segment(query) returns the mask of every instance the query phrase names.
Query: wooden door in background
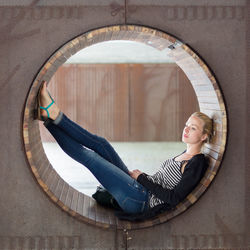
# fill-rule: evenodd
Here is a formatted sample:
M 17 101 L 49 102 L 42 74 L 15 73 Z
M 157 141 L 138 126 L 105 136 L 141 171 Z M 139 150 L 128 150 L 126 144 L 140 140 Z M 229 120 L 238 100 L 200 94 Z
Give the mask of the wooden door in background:
M 49 85 L 49 89 L 57 104 L 64 113 L 75 122 L 94 133 L 105 137 L 111 141 L 180 141 L 182 130 L 186 120 L 192 112 L 199 110 L 197 100 L 191 84 L 181 69 L 175 64 L 167 64 L 66 64 L 60 67 L 56 73 L 52 78 Z M 42 141 L 51 141 L 51 138 L 42 126 L 41 129 Z

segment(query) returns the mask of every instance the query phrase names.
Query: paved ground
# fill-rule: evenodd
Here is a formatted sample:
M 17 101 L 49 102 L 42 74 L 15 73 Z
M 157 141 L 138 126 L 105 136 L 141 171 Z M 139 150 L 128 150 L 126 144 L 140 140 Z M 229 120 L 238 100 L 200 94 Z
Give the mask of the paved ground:
M 156 171 L 164 160 L 181 152 L 185 149 L 185 144 L 178 142 L 147 142 L 119 143 L 117 142 L 112 144 L 117 151 L 129 169 L 139 169 L 147 173 L 152 174 Z M 44 143 L 44 148 L 47 156 L 52 165 L 56 170 L 61 177 L 73 187 L 82 192 L 90 196 L 93 194 L 96 189 L 96 186 L 100 184 L 87 169 L 77 162 L 72 159 L 64 153 L 56 143 Z

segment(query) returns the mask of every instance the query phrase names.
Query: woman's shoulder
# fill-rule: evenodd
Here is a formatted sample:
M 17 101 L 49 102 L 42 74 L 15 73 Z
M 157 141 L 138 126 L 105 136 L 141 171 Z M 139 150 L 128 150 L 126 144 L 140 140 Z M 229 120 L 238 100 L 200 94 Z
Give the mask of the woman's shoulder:
M 202 160 L 206 160 L 206 158 L 205 154 L 201 153 L 195 155 L 189 160 L 197 161 Z
M 186 167 L 185 165 L 185 169 L 184 173 L 186 173 L 188 175 L 203 176 L 206 171 L 208 167 L 208 162 L 206 156 L 203 154 L 198 154 L 194 156 L 188 161 Z
M 208 163 L 207 157 L 202 153 L 195 155 L 187 162 L 187 166 L 185 167 L 198 166 L 196 167 L 200 166 L 207 167 Z

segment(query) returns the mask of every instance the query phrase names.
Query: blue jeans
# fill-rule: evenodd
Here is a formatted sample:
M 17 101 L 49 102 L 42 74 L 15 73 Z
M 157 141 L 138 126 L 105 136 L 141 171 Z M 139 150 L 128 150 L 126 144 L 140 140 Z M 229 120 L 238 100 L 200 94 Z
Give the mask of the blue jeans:
M 49 131 L 63 150 L 66 153 L 75 160 L 87 167 L 97 179 L 112 195 L 124 211 L 128 213 L 138 213 L 146 211 L 148 208 L 148 193 L 147 189 L 130 176 L 127 168 L 117 153 L 106 139 L 90 133 L 69 119 L 61 112 L 55 121 L 48 119 L 44 124 Z

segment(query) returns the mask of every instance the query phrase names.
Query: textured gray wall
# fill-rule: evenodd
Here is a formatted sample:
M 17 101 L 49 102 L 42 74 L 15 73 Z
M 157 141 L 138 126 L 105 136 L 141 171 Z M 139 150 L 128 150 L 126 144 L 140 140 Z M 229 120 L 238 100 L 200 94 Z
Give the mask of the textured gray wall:
M 55 1 L 14 0 L 0 2 L 0 136 L 1 140 L 0 149 L 1 154 L 0 175 L 0 249 L 30 249 L 69 248 L 82 249 L 129 248 L 133 249 L 180 248 L 223 248 L 234 249 L 238 247 L 250 247 L 250 230 L 248 225 L 250 220 L 250 183 L 249 156 L 247 152 L 249 148 L 247 125 L 249 126 L 249 114 L 247 110 L 249 106 L 249 89 L 250 71 L 249 56 L 250 26 L 249 18 L 250 10 L 249 1 L 233 0 L 164 0 L 113 0 L 93 1 L 68 0 Z M 50 201 L 37 184 L 31 172 L 24 153 L 22 135 L 22 124 L 23 110 L 27 94 L 34 78 L 43 64 L 53 52 L 63 44 L 80 34 L 95 28 L 116 24 L 139 24 L 163 30 L 177 37 L 189 45 L 204 59 L 214 72 L 224 94 L 229 120 L 227 148 L 221 169 L 215 180 L 204 196 L 196 204 L 181 215 L 164 224 L 145 229 L 127 232 L 132 239 L 127 241 L 124 232 L 101 229 L 78 221 L 62 211 Z

